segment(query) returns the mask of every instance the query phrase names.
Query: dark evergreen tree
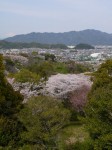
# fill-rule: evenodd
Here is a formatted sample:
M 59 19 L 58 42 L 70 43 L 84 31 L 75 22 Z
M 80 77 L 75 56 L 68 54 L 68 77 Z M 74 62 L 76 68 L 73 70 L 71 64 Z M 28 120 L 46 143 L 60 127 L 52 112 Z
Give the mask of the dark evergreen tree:
M 3 58 L 1 54 L 0 57 L 0 146 L 6 146 L 10 145 L 13 146 L 17 145 L 17 144 L 20 140 L 20 135 L 19 137 L 20 132 L 22 129 L 23 128 L 22 125 L 17 118 L 17 116 L 18 112 L 22 109 L 23 105 L 22 106 L 23 97 L 19 92 L 15 92 L 12 87 L 7 81 L 4 75 L 4 69 Z

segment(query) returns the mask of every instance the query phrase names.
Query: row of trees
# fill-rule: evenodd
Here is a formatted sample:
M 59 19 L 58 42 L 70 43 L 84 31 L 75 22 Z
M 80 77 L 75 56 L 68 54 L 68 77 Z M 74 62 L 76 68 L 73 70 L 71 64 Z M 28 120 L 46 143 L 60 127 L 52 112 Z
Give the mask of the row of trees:
M 63 44 L 43 44 L 34 42 L 30 43 L 22 43 L 18 42 L 18 43 L 3 41 L 0 41 L 0 48 L 5 49 L 13 49 L 11 48 L 16 49 L 30 48 L 34 47 L 32 48 L 43 48 L 50 49 L 55 48 L 58 49 L 56 48 L 63 49 L 67 49 L 67 46 Z

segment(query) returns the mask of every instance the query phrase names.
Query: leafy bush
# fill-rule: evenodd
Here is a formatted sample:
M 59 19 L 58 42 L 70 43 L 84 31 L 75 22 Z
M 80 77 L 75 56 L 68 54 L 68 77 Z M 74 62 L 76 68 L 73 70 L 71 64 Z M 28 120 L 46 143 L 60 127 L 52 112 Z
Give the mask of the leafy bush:
M 83 73 L 84 72 L 91 71 L 90 66 L 83 64 L 77 63 L 73 61 L 69 61 L 67 64 L 67 67 L 68 73 Z
M 13 61 L 12 62 L 11 58 L 7 57 L 5 59 L 6 64 L 9 65 L 14 66 L 15 65 Z
M 37 64 L 37 63 L 30 65 L 27 67 L 30 71 L 40 75 L 40 77 L 42 77 L 46 79 L 51 75 L 54 74 L 53 64 L 51 62 L 47 61 L 43 62 L 41 62 Z
M 34 82 L 38 83 L 40 79 L 40 76 L 35 73 L 33 73 L 30 71 L 26 69 L 21 69 L 23 70 L 19 70 L 21 71 L 16 74 L 15 75 L 15 80 L 18 82 L 23 82 L 21 83 L 30 82 Z
M 56 58 L 55 55 L 47 53 L 45 55 L 45 60 L 50 60 L 54 62 Z
M 22 134 L 23 140 L 32 145 L 39 145 L 41 150 L 41 147 L 46 147 L 46 149 L 49 149 L 51 147 L 55 147 L 56 145 L 56 141 L 58 132 L 62 129 L 64 125 L 65 125 L 69 122 L 70 114 L 69 110 L 65 109 L 62 104 L 62 103 L 50 97 L 46 97 L 40 96 L 39 97 L 35 97 L 30 99 L 23 110 L 21 111 L 19 116 L 20 119 L 24 124 L 27 130 L 27 131 Z
M 54 72 L 57 73 L 61 73 L 65 74 L 68 73 L 67 66 L 65 63 L 57 62 L 55 63 L 53 63 Z
M 15 63 L 10 59 L 12 58 L 6 57 L 5 58 L 5 68 L 9 73 L 13 73 L 12 74 L 17 72 L 17 70 L 15 66 Z

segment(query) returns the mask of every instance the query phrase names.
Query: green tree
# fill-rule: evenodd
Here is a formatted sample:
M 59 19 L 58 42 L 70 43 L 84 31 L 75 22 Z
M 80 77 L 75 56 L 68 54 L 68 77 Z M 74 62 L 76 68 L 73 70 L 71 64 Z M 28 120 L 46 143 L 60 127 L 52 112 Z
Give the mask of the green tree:
M 7 81 L 4 75 L 4 71 L 3 58 L 1 54 L 0 57 L 0 146 L 5 146 L 9 145 L 14 146 L 16 144 L 20 141 L 20 137 L 19 134 L 21 129 L 22 131 L 22 125 L 18 119 L 17 120 L 17 115 L 19 111 L 20 111 L 23 106 L 22 104 L 23 98 L 20 94 L 19 92 L 15 92 L 11 86 Z
M 76 63 L 75 61 L 69 61 L 67 64 L 67 68 L 69 73 L 81 73 L 89 71 L 91 71 L 90 68 L 90 66 L 88 66 L 85 64 Z
M 27 131 L 22 134 L 22 136 L 25 142 L 32 145 L 36 145 L 39 146 L 40 150 L 43 146 L 44 149 L 47 149 L 51 147 L 55 147 L 56 145 L 57 133 L 69 122 L 70 114 L 69 110 L 65 109 L 62 104 L 62 103 L 54 99 L 49 97 L 39 96 L 40 97 L 35 97 L 30 99 L 26 105 L 26 106 L 20 113 L 20 118 L 26 127 Z
M 91 137 L 94 141 L 94 149 L 103 150 L 111 150 L 112 146 L 112 60 L 109 60 L 107 61 L 101 65 L 101 66 L 95 74 L 95 77 L 93 85 L 90 94 L 89 92 L 88 100 L 89 98 L 88 103 L 86 109 L 86 117 L 87 127 L 89 131 Z
M 77 44 L 75 48 L 76 49 L 94 49 L 94 47 L 88 44 L 82 43 L 78 44 Z
M 54 62 L 56 58 L 55 55 L 47 53 L 45 55 L 45 60 L 52 60 Z
M 28 82 L 34 82 L 38 83 L 40 79 L 40 76 L 35 73 L 33 73 L 27 69 L 21 69 L 20 72 L 19 71 L 16 75 L 15 73 L 15 80 L 18 82 L 23 82 L 21 83 Z
M 40 77 L 42 77 L 46 80 L 50 75 L 54 74 L 54 70 L 53 65 L 51 62 L 47 61 L 43 62 L 42 62 L 38 64 L 33 64 L 28 66 L 28 69 L 32 72 L 34 72 L 40 75 Z

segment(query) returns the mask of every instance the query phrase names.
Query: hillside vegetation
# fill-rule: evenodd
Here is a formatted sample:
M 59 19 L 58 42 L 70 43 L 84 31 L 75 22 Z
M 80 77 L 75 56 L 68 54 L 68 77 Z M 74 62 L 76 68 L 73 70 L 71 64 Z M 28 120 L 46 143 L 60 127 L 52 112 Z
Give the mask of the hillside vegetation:
M 88 96 L 88 102 L 85 113 L 86 113 L 87 128 L 93 141 L 94 149 L 103 150 L 103 149 L 110 150 L 112 147 L 112 60 L 107 60 L 105 64 L 104 62 L 99 69 L 95 72 L 94 77 L 94 82 L 91 90 Z
M 88 44 L 82 43 L 78 44 L 75 46 L 75 49 L 94 49 L 94 47 Z
M 41 48 L 50 49 L 54 48 L 67 49 L 67 46 L 63 44 L 44 44 L 33 42 L 29 43 L 21 42 L 16 42 L 16 43 L 4 41 L 0 41 L 0 48 L 3 49 L 16 49 L 31 48 Z
M 7 82 L 6 77 L 4 73 L 5 69 L 4 63 L 2 55 L 0 55 L 0 119 L 0 149 L 2 150 L 6 149 L 11 150 L 31 150 L 35 149 L 46 150 L 111 150 L 112 146 L 112 91 L 112 60 L 108 60 L 100 66 L 98 70 L 91 74 L 93 83 L 91 90 L 86 87 L 80 88 L 73 92 L 69 93 L 68 97 L 62 99 L 58 99 L 54 97 L 41 95 L 34 96 L 28 99 L 27 103 L 23 103 L 23 97 L 18 91 L 14 91 L 11 85 Z M 40 60 L 34 61 L 30 61 L 27 66 L 19 66 L 22 70 L 19 72 L 14 73 L 11 75 L 21 82 L 33 82 L 37 81 L 37 85 L 39 79 L 45 79 L 46 82 L 50 75 L 55 74 L 59 72 L 70 73 L 84 72 L 85 70 L 84 66 L 78 65 L 72 62 L 58 64 L 58 62 L 46 61 Z M 11 65 L 15 65 L 11 61 L 7 60 Z M 86 92 L 89 91 L 88 97 Z M 69 67 L 73 69 L 68 70 Z

